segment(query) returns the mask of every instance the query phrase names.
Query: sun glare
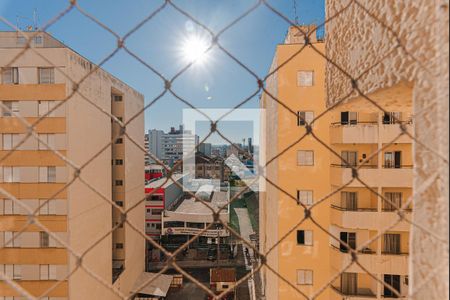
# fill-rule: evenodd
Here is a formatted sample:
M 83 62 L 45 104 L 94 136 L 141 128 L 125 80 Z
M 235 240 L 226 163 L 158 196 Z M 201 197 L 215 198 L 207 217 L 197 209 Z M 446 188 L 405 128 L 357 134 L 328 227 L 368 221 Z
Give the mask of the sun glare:
M 187 62 L 204 63 L 206 60 L 208 55 L 206 52 L 209 47 L 207 40 L 203 38 L 196 36 L 189 36 L 185 41 L 182 50 L 184 58 Z

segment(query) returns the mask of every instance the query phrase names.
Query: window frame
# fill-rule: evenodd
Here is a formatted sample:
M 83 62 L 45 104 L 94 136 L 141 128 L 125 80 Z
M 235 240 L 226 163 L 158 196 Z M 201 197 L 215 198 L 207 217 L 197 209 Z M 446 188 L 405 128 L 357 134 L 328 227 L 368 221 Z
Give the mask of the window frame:
M 314 271 L 310 269 L 297 269 L 297 285 L 314 285 Z M 301 279 L 300 275 L 302 271 L 303 273 L 303 282 L 302 284 Z M 310 274 L 310 282 L 309 282 L 307 274 Z
M 313 70 L 301 70 L 297 71 L 297 86 L 300 87 L 313 87 L 315 84 L 315 71 Z M 305 82 L 304 80 L 302 84 L 302 79 L 305 80 L 305 78 L 302 78 L 302 76 L 311 75 L 311 79 L 310 77 L 307 82 Z
M 312 121 L 314 121 L 314 111 L 298 111 L 297 114 L 297 124 L 298 126 L 302 126 L 311 125 Z M 311 117 L 309 121 L 308 120 L 308 115 L 309 113 Z M 305 114 L 304 115 L 303 119 L 301 118 L 301 114 Z
M 314 150 L 298 150 L 297 153 L 297 166 L 299 166 L 310 167 L 315 165 L 315 159 L 314 161 L 315 156 L 314 154 Z M 302 163 L 301 161 L 301 157 L 300 155 L 301 153 L 308 154 L 312 154 L 312 160 L 311 164 L 307 164 L 306 162 Z M 306 159 L 306 155 L 304 158 Z
M 10 84 L 15 85 L 19 84 L 19 68 L 17 67 L 2 67 L 1 70 L 2 79 L 1 82 L 3 84 Z M 7 76 L 11 76 L 11 80 L 9 81 L 5 81 L 6 74 L 4 74 L 8 71 L 9 71 L 12 73 Z
M 306 206 L 312 206 L 314 203 L 314 191 L 312 190 L 297 190 L 297 201 L 299 205 L 302 204 Z M 302 200 L 302 194 L 305 194 L 303 193 L 307 193 L 308 196 L 305 198 L 308 198 L 308 201 L 304 202 Z M 309 201 L 309 195 L 311 196 L 310 199 L 310 204 Z
M 297 230 L 297 245 L 300 246 L 308 246 L 310 247 L 314 245 L 314 235 L 313 230 L 309 230 L 301 229 L 302 230 Z M 301 242 L 301 241 L 301 233 L 303 233 L 303 238 L 302 236 L 303 242 Z
M 38 67 L 38 84 L 55 84 L 55 68 L 53 67 Z M 49 77 L 48 80 L 44 81 L 43 79 L 44 77 L 42 73 L 44 71 L 50 71 Z

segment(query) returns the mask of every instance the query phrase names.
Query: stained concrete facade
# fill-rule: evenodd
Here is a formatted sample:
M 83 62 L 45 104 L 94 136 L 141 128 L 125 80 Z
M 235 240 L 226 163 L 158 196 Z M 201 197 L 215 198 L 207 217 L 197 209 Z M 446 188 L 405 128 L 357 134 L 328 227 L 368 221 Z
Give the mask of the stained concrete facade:
M 34 131 L 53 137 L 48 143 L 55 148 L 71 162 L 79 167 L 88 162 L 81 170 L 81 178 L 93 187 L 107 199 L 115 197 L 126 209 L 144 199 L 144 153 L 125 137 L 114 158 L 111 147 L 100 150 L 112 141 L 113 130 L 111 119 L 105 112 L 114 114 L 125 122 L 143 108 L 143 96 L 116 78 L 101 69 L 95 70 L 96 66 L 46 33 L 38 33 L 39 38 L 33 41 L 34 50 L 28 50 L 13 61 L 14 57 L 22 51 L 23 41 L 17 32 L 1 32 L 0 37 L 0 67 L 16 67 L 19 75 L 17 84 L 0 83 L 0 100 L 4 104 L 10 101 L 19 101 L 18 114 L 23 116 L 29 122 L 35 122 L 42 114 L 43 104 L 54 105 L 63 103 L 53 114 L 43 118 Z M 42 147 L 32 136 L 1 164 L 2 168 L 19 166 L 24 168 L 15 179 L 0 182 L 0 187 L 10 193 L 24 204 L 35 210 L 38 204 L 56 194 L 57 204 L 55 211 L 39 214 L 38 219 L 53 232 L 57 234 L 78 255 L 90 249 L 83 257 L 83 264 L 89 271 L 79 268 L 67 278 L 64 277 L 76 267 L 77 261 L 64 246 L 58 243 L 47 246 L 37 243 L 22 242 L 12 247 L 1 249 L 0 264 L 22 266 L 22 278 L 17 277 L 17 282 L 32 295 L 39 296 L 58 280 L 63 281 L 47 295 L 53 299 L 116 299 L 117 295 L 93 278 L 87 273 L 93 273 L 107 283 L 112 284 L 113 258 L 118 255 L 125 261 L 123 270 L 113 286 L 125 295 L 129 294 L 137 278 L 144 270 L 145 247 L 144 238 L 127 224 L 118 229 L 121 246 L 114 249 L 113 234 L 106 235 L 114 225 L 112 206 L 101 196 L 89 188 L 78 179 L 72 180 L 76 174 L 73 168 L 51 151 Z M 20 211 L 6 212 L 2 210 L 1 231 L 10 232 L 19 231 L 27 217 Z M 0 129 L 3 137 L 7 134 L 25 135 L 27 129 L 13 116 L 1 116 Z M 127 134 L 144 147 L 144 122 L 142 114 L 127 126 Z M 64 171 L 48 182 L 34 179 L 30 168 L 46 168 L 54 165 Z M 144 201 L 127 215 L 127 220 L 143 231 L 144 227 Z M 102 110 L 96 108 L 77 93 L 73 94 L 74 83 L 93 71 L 78 88 L 81 93 Z M 0 296 L 20 296 L 3 281 L 0 285 Z M 120 110 L 113 111 L 112 94 L 120 94 L 124 102 Z M 52 79 L 43 85 L 39 68 L 51 68 Z M 56 270 L 56 277 L 39 274 L 39 265 L 49 265 L 49 272 Z M 43 231 L 33 225 L 25 227 L 24 237 L 29 233 Z M 116 187 L 115 177 L 123 183 Z M 38 265 L 36 271 L 27 265 Z M 6 154 L 8 149 L 3 148 L 1 153 Z M 3 196 L 2 202 L 8 200 Z M 122 164 L 116 162 L 120 159 Z

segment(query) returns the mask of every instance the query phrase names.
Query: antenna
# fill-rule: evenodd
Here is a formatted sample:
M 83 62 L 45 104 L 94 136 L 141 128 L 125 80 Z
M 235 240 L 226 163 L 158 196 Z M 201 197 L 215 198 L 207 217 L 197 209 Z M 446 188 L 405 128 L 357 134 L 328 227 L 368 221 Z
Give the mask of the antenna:
M 299 25 L 299 19 L 297 11 L 297 1 L 295 0 L 293 0 L 293 8 L 294 12 L 295 24 L 298 25 Z

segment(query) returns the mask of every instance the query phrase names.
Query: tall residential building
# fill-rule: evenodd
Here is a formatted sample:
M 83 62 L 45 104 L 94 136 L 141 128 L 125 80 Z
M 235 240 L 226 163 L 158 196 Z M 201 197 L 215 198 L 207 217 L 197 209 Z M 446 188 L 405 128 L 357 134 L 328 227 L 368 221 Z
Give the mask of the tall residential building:
M 73 82 L 79 81 L 95 67 L 91 62 L 46 33 L 25 33 L 30 37 L 36 34 L 32 41 L 33 51 L 29 50 L 19 56 L 27 40 L 18 32 L 0 32 L 0 65 L 1 69 L 0 100 L 4 106 L 13 110 L 2 109 L 0 120 L 0 156 L 4 157 L 17 145 L 16 150 L 0 163 L 0 189 L 12 194 L 21 204 L 38 213 L 37 219 L 76 253 L 81 254 L 90 249 L 83 257 L 82 264 L 104 281 L 112 284 L 125 295 L 129 295 L 137 279 L 144 270 L 145 243 L 143 238 L 126 224 L 105 237 L 118 222 L 121 215 L 108 202 L 77 179 L 69 185 L 75 175 L 74 169 L 37 139 L 31 136 L 22 143 L 28 130 L 19 120 L 19 115 L 31 124 L 42 118 L 34 129 L 41 139 L 76 165 L 81 166 L 88 162 L 81 171 L 80 177 L 106 197 L 125 209 L 134 205 L 144 197 L 144 154 L 125 137 L 116 139 L 111 147 L 99 153 L 120 131 L 120 127 L 101 111 L 77 93 L 68 98 L 74 88 Z M 47 290 L 49 299 L 118 299 L 116 295 L 89 275 L 84 269 L 80 269 L 66 277 L 77 265 L 77 261 L 62 244 L 36 225 L 26 225 L 28 212 L 16 202 L 2 195 L 0 201 L 0 269 L 31 295 L 39 297 Z M 143 96 L 100 68 L 88 76 L 77 90 L 102 109 L 125 121 L 143 108 Z M 143 146 L 144 142 L 142 133 L 144 126 L 143 115 L 127 125 L 127 134 Z M 127 214 L 127 220 L 139 228 L 144 228 L 144 202 Z M 0 299 L 21 299 L 19 293 L 3 280 L 0 284 Z M 50 288 L 58 281 L 63 281 L 53 289 Z
M 144 136 L 144 140 L 145 156 L 145 165 L 148 166 L 151 164 L 151 159 L 149 153 L 150 149 L 149 134 L 145 134 Z
M 268 161 L 286 149 L 288 150 L 267 166 L 267 177 L 274 183 L 266 185 L 266 191 L 260 194 L 260 251 L 267 255 L 267 263 L 277 272 L 307 295 L 311 294 L 326 284 L 332 275 L 330 268 L 330 237 L 314 225 L 310 220 L 306 220 L 292 232 L 275 248 L 276 243 L 298 225 L 305 215 L 304 208 L 299 203 L 309 206 L 329 193 L 330 189 L 330 152 L 310 136 L 295 144 L 306 132 L 306 124 L 325 110 L 325 61 L 309 46 L 297 55 L 293 56 L 303 47 L 304 41 L 296 28 L 290 28 L 285 43 L 277 46 L 270 73 L 292 57 L 294 58 L 268 79 L 266 88 L 271 95 L 275 97 L 292 110 L 299 113 L 294 114 L 275 101 L 266 93 L 262 94 L 261 107 L 266 109 L 266 132 L 262 134 L 262 141 L 266 143 L 266 157 Z M 262 275 L 265 297 L 270 300 L 295 299 L 305 299 L 270 270 L 264 269 Z M 324 115 L 321 119 L 313 124 L 314 133 L 325 142 L 329 142 L 329 115 Z M 315 220 L 327 228 L 330 223 L 330 205 L 323 204 L 312 212 Z M 317 41 L 312 35 L 311 41 L 318 50 L 325 51 L 325 43 Z M 321 294 L 318 299 L 330 299 L 330 289 Z M 293 199 L 277 188 L 273 184 L 292 195 L 296 195 L 298 199 Z
M 193 149 L 199 142 L 199 138 L 190 131 L 184 129 L 181 124 L 177 131 L 173 126 L 168 133 L 164 133 L 162 130 L 158 130 L 154 129 L 149 131 L 149 146 L 150 152 L 169 166 L 173 166 L 176 161 L 183 159 L 183 147 L 187 147 L 187 149 Z
M 211 156 L 212 154 L 212 144 L 210 143 L 201 143 L 198 148 L 198 152 L 200 152 L 207 156 Z
M 380 234 L 380 238 L 369 244 L 358 253 L 359 262 L 381 280 L 395 287 L 401 295 L 406 295 L 408 282 L 409 225 L 404 221 L 384 232 L 385 228 L 394 223 L 398 217 L 392 204 L 383 203 L 382 199 L 356 180 L 341 190 L 352 178 L 352 169 L 310 135 L 296 143 L 306 132 L 305 125 L 327 109 L 325 90 L 325 60 L 308 45 L 287 64 L 277 71 L 268 81 L 266 89 L 288 107 L 297 112 L 297 116 L 276 102 L 267 94 L 263 95 L 261 104 L 266 110 L 267 131 L 265 136 L 268 160 L 291 147 L 269 165 L 267 175 L 282 191 L 269 184 L 265 193 L 261 193 L 260 205 L 261 235 L 261 251 L 268 254 L 268 264 L 295 286 L 307 295 L 312 295 L 325 285 L 351 261 L 348 248 L 321 230 L 309 220 L 299 223 L 305 216 L 304 208 L 299 203 L 310 206 L 334 191 L 338 192 L 312 209 L 311 213 L 316 222 L 339 239 L 356 249 Z M 319 118 L 312 126 L 313 132 L 320 140 L 342 156 L 351 166 L 358 166 L 371 157 L 361 168 L 358 175 L 373 190 L 389 199 L 397 205 L 403 205 L 411 194 L 412 180 L 412 164 L 411 139 L 403 137 L 386 147 L 400 132 L 396 117 L 410 129 L 410 108 L 401 106 L 386 114 L 367 110 L 358 106 L 338 106 Z M 321 294 L 318 299 L 359 299 L 363 297 L 378 299 L 393 297 L 392 291 L 386 289 L 358 266 L 352 265 Z M 263 276 L 266 299 L 303 299 L 301 295 L 270 271 L 264 271 Z M 271 69 L 274 70 L 303 47 L 305 41 L 295 27 L 289 29 L 286 43 L 278 46 Z M 325 54 L 325 44 L 314 37 L 311 41 L 318 50 Z M 284 190 L 297 197 L 297 201 L 285 195 Z M 286 235 L 285 239 L 274 249 L 269 249 Z M 378 155 L 370 156 L 379 150 Z M 312 30 L 306 26 L 305 31 Z
M 156 157 L 160 160 L 162 160 L 164 156 L 163 147 L 163 139 L 164 131 L 160 130 L 153 129 L 148 131 L 149 149 L 150 153 L 152 153 L 152 155 Z M 150 160 L 152 163 L 156 161 L 154 159 L 150 157 Z

